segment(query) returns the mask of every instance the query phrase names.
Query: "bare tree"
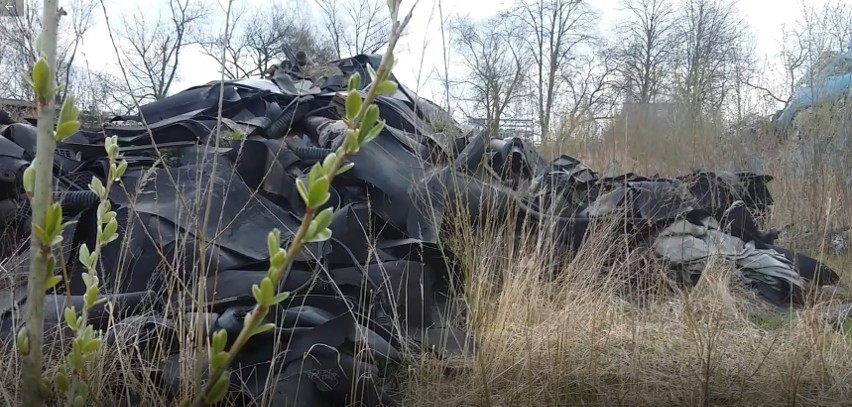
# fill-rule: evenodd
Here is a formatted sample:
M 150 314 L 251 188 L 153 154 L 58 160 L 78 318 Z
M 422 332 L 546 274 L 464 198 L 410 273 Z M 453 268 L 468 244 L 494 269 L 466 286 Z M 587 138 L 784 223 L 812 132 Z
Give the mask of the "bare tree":
M 513 103 L 518 99 L 524 80 L 527 63 L 522 56 L 521 39 L 517 37 L 511 19 L 503 14 L 478 23 L 467 17 L 456 18 L 451 25 L 451 31 L 454 35 L 454 47 L 460 55 L 465 72 L 459 83 L 466 89 L 465 99 L 471 102 L 474 113 L 485 115 L 485 124 L 489 136 L 495 138 L 499 136 L 500 121 Z
M 848 50 L 852 42 L 852 6 L 842 1 L 838 1 L 825 4 L 819 8 L 808 2 L 801 2 L 801 14 L 792 27 L 782 26 L 781 50 L 777 56 L 777 61 L 784 79 L 775 81 L 764 79 L 763 83 L 747 82 L 749 86 L 759 91 L 766 100 L 781 104 L 781 110 L 787 108 L 798 87 L 804 85 L 812 85 L 815 78 L 837 54 Z
M 187 46 L 193 43 L 199 29 L 207 15 L 206 3 L 196 0 L 167 0 L 167 10 L 165 18 L 160 12 L 154 17 L 149 9 L 144 10 L 138 7 L 134 11 L 123 18 L 123 26 L 119 36 L 124 40 L 123 51 L 126 57 L 127 71 L 135 94 L 141 99 L 161 99 L 168 95 L 171 86 L 177 77 L 181 54 Z
M 70 92 L 74 94 L 78 108 L 86 115 L 104 120 L 116 115 L 122 115 L 135 110 L 135 105 L 123 79 L 117 76 L 104 71 L 91 69 L 88 65 L 84 67 L 76 66 L 70 71 L 70 75 L 73 79 Z
M 738 15 L 734 3 L 730 0 L 685 0 L 676 27 L 676 33 L 679 39 L 677 62 L 678 97 L 693 116 L 698 118 L 707 108 L 720 109 L 729 94 L 729 88 L 735 80 L 732 70 L 737 55 L 736 48 L 742 37 L 744 24 Z
M 560 73 L 573 58 L 577 48 L 593 38 L 589 33 L 593 32 L 593 21 L 594 15 L 586 2 L 582 0 L 519 0 L 512 15 L 520 21 L 519 27 L 524 34 L 525 52 L 529 52 L 532 57 L 537 77 L 536 95 L 537 109 L 542 138 L 547 138 L 549 134 L 551 117 L 554 104 L 564 82 Z
M 571 137 L 581 133 L 585 135 L 595 134 L 600 128 L 599 121 L 611 118 L 612 112 L 618 99 L 618 92 L 619 88 L 616 84 L 616 78 L 617 54 L 613 47 L 599 43 L 592 51 L 579 54 L 574 62 L 559 72 L 567 88 L 563 99 L 564 106 L 560 110 L 561 121 L 560 126 L 560 134 Z
M 631 102 L 644 103 L 653 102 L 664 91 L 666 86 L 664 82 L 667 78 L 674 46 L 674 21 L 675 9 L 669 0 L 622 0 L 621 6 L 626 15 L 625 20 L 618 25 L 618 32 L 621 43 L 616 50 L 618 75 L 622 78 L 619 85 L 625 93 L 625 97 Z
M 315 0 L 319 7 L 324 20 L 327 34 L 339 58 L 361 54 L 374 54 L 388 41 L 391 31 L 391 19 L 384 0 Z
M 261 74 L 286 57 L 285 49 L 289 49 L 293 52 L 304 51 L 313 62 L 320 63 L 328 62 L 336 56 L 336 52 L 329 42 L 322 40 L 308 18 L 304 17 L 296 7 L 285 8 L 276 4 L 269 8 L 255 9 L 250 13 L 243 11 L 234 13 L 234 34 L 227 37 L 223 35 L 206 38 L 201 44 L 204 53 L 215 60 L 222 68 L 227 79 L 245 78 Z M 225 50 L 224 61 L 222 57 L 223 46 Z
M 842 1 L 835 1 L 824 4 L 822 8 L 816 8 L 812 4 L 803 2 L 801 15 L 792 34 L 796 41 L 792 45 L 805 55 L 803 78 L 802 82 L 808 81 L 821 70 L 826 67 L 827 63 L 841 53 L 848 51 L 852 45 L 852 6 Z
M 37 60 L 38 54 L 36 44 L 36 37 L 41 30 L 42 1 L 26 0 L 23 12 L 19 17 L 5 19 L 3 24 L 0 24 L 0 44 L 3 48 L 0 52 L 0 67 L 5 72 L 28 72 Z M 66 85 L 58 97 L 64 98 L 74 79 L 71 74 L 71 68 L 74 64 L 85 34 L 95 23 L 93 11 L 97 3 L 93 0 L 72 0 L 60 15 L 60 23 L 58 35 L 57 62 L 57 82 Z M 27 100 L 32 99 L 31 87 L 24 81 L 22 75 L 4 75 L 0 82 L 0 96 Z
M 758 91 L 764 99 L 772 103 L 781 104 L 781 110 L 787 107 L 792 96 L 795 92 L 799 78 L 803 77 L 808 58 L 807 47 L 803 42 L 803 38 L 797 34 L 795 30 L 790 30 L 782 25 L 781 51 L 775 56 L 782 73 L 779 81 L 776 75 L 775 80 L 768 79 L 768 75 L 764 75 L 763 79 L 764 85 L 750 78 L 743 78 L 743 83 L 749 87 Z M 764 71 L 771 71 L 767 67 Z
M 728 105 L 732 114 L 733 119 L 740 122 L 753 112 L 756 107 L 754 103 L 755 95 L 754 89 L 750 84 L 754 82 L 759 73 L 757 67 L 757 60 L 755 56 L 755 42 L 753 37 L 749 33 L 744 33 L 740 40 L 735 44 L 731 51 L 732 55 L 732 65 L 730 71 L 734 80 L 730 87 L 732 91 L 732 101 Z
M 845 52 L 852 44 L 852 5 L 847 1 L 834 1 L 824 5 L 822 12 L 823 16 L 824 30 L 827 37 L 827 44 L 829 49 L 839 52 Z

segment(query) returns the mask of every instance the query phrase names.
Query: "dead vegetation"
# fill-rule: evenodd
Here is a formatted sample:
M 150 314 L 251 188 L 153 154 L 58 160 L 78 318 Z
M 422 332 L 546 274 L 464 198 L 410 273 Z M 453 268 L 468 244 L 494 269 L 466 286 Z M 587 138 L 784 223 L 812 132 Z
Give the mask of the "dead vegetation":
M 671 285 L 665 267 L 635 253 L 617 253 L 615 262 L 608 261 L 616 251 L 611 240 L 595 238 L 551 275 L 556 258 L 568 254 L 556 253 L 546 237 L 523 236 L 521 249 L 503 244 L 482 244 L 483 236 L 465 228 L 455 231 L 454 247 L 460 247 L 467 281 L 465 302 L 470 308 L 469 326 L 476 338 L 477 356 L 461 360 L 420 359 L 410 373 L 407 404 L 498 406 L 523 405 L 567 405 L 634 406 L 689 405 L 807 406 L 844 405 L 852 393 L 849 375 L 852 370 L 850 326 L 837 330 L 824 317 L 834 304 L 825 296 L 814 296 L 808 307 L 787 312 L 769 308 L 739 284 L 730 267 L 719 261 L 708 264 L 698 285 L 690 290 Z M 640 126 L 616 127 L 602 140 L 574 140 L 564 145 L 542 147 L 578 156 L 591 167 L 610 172 L 673 175 L 693 168 L 750 170 L 755 161 L 776 178 L 770 183 L 776 202 L 766 226 L 787 227 L 781 237 L 783 244 L 826 260 L 841 274 L 845 284 L 852 283 L 846 252 L 835 252 L 831 242 L 835 232 L 851 222 L 847 184 L 851 168 L 845 151 L 825 150 L 796 162 L 790 154 L 798 140 L 778 140 L 773 133 L 760 131 L 755 139 L 744 133 L 721 138 L 719 129 L 707 128 L 692 132 L 654 133 Z M 800 134 L 808 134 L 824 142 L 836 129 L 843 116 L 837 112 L 813 111 L 799 123 Z M 505 232 L 499 219 L 492 228 Z

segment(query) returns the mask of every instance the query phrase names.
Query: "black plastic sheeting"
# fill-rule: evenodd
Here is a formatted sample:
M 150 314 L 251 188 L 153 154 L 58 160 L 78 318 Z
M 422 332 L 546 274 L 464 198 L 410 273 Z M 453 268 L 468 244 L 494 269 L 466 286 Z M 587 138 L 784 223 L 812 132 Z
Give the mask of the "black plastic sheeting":
M 452 205 L 465 206 L 474 222 L 483 217 L 504 217 L 519 207 L 524 220 L 555 222 L 565 251 L 580 249 L 590 224 L 598 218 L 623 219 L 639 245 L 679 218 L 699 221 L 709 215 L 728 227 L 729 233 L 762 249 L 774 249 L 794 263 L 803 279 L 819 285 L 838 284 L 837 274 L 814 259 L 773 245 L 777 232 L 759 230 L 754 216 L 768 212 L 773 202 L 767 186 L 772 176 L 751 173 L 698 172 L 671 179 L 630 174 L 605 178 L 568 155 L 547 163 L 530 143 L 519 138 L 492 141 L 479 134 L 464 134 L 450 116 L 401 85 L 397 94 L 376 99 L 388 128 L 350 160 L 355 168 L 335 179 L 329 204 L 335 208 L 332 240 L 304 247 L 281 286 L 293 295 L 268 317 L 278 328 L 252 338 L 236 362 L 232 383 L 238 405 L 266 393 L 274 405 L 337 406 L 356 401 L 368 406 L 397 404 L 392 372 L 409 350 L 459 354 L 470 340 L 440 313 L 454 294 L 450 290 L 452 253 L 440 246 L 439 233 Z M 102 139 L 115 134 L 131 167 L 110 197 L 118 214 L 120 239 L 104 248 L 101 261 L 102 285 L 119 315 L 110 343 L 122 340 L 116 331 L 132 331 L 141 349 L 157 336 L 171 354 L 153 374 L 167 392 L 180 389 L 176 304 L 181 303 L 185 321 L 200 318 L 210 322 L 210 332 L 225 328 L 233 341 L 252 302 L 251 287 L 265 275 L 268 264 L 266 238 L 271 228 L 280 228 L 282 247 L 291 240 L 305 210 L 293 182 L 342 141 L 345 127 L 341 120 L 347 76 L 355 71 L 368 79 L 366 64 L 379 64 L 378 56 L 361 56 L 336 62 L 341 74 L 315 80 L 316 92 L 299 94 L 286 71 L 269 80 L 256 79 L 201 85 L 144 106 L 136 115 L 114 119 L 98 131 L 82 130 L 58 146 L 55 176 L 69 219 L 77 222 L 67 229 L 64 249 L 71 278 L 69 294 L 61 286 L 49 296 L 47 324 L 60 324 L 66 294 L 78 303 L 84 291 L 76 251 L 81 243 L 94 243 L 95 202 L 85 190 L 92 177 L 104 177 L 106 165 Z M 20 180 L 23 169 L 33 159 L 36 129 L 26 123 L 4 127 L 0 139 L 0 223 L 27 225 Z M 14 334 L 26 302 L 19 289 L 4 296 L 0 327 L 5 335 Z M 780 306 L 795 306 L 802 298 L 797 286 L 772 285 L 752 287 L 768 301 Z M 166 289 L 177 281 L 193 294 L 202 287 L 208 301 L 203 307 Z M 108 321 L 100 311 L 93 320 L 97 328 L 106 329 Z M 220 91 L 224 94 L 221 124 L 217 119 Z M 208 242 L 202 254 L 200 241 Z

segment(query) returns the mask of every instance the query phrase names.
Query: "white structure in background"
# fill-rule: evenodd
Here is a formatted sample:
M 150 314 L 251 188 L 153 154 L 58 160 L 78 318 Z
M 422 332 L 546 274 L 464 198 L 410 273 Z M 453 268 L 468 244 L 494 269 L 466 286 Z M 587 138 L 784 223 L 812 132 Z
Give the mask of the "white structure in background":
M 510 137 L 521 137 L 533 141 L 536 145 L 541 141 L 535 125 L 535 121 L 531 119 L 519 119 L 505 118 L 500 120 L 500 127 L 498 131 L 499 138 L 504 139 Z M 485 129 L 486 125 L 486 119 L 479 117 L 467 117 L 466 120 L 468 124 L 477 129 Z

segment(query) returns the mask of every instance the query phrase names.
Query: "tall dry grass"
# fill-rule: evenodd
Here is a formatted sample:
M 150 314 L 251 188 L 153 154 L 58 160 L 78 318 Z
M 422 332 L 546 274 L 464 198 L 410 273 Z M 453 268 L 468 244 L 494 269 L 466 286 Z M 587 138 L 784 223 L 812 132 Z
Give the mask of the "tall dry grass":
M 645 406 L 819 406 L 848 405 L 852 392 L 852 336 L 830 325 L 825 317 L 834 303 L 817 298 L 806 308 L 783 313 L 768 306 L 740 285 L 734 271 L 720 259 L 709 262 L 698 285 L 692 288 L 671 285 L 664 267 L 638 250 L 625 253 L 604 224 L 579 252 L 571 255 L 555 243 L 548 225 L 526 234 L 505 226 L 511 221 L 492 218 L 483 230 L 473 230 L 464 222 L 450 232 L 449 245 L 461 256 L 468 318 L 459 321 L 475 336 L 476 355 L 453 359 L 430 356 L 419 358 L 407 381 L 408 406 L 542 406 L 546 405 Z M 608 176 L 629 171 L 645 174 L 677 175 L 695 169 L 763 172 L 773 175 L 774 213 L 764 226 L 785 227 L 780 244 L 825 260 L 837 269 L 846 284 L 852 283 L 845 254 L 831 252 L 829 242 L 835 232 L 852 223 L 852 202 L 847 182 L 852 172 L 852 161 L 846 151 L 826 148 L 828 138 L 841 134 L 847 119 L 841 109 L 828 108 L 809 111 L 797 120 L 798 131 L 780 139 L 765 123 L 731 132 L 715 124 L 692 125 L 622 120 L 600 139 L 569 138 L 541 147 L 550 158 L 562 153 L 577 157 Z M 795 144 L 806 137 L 820 140 L 814 152 L 794 159 Z

